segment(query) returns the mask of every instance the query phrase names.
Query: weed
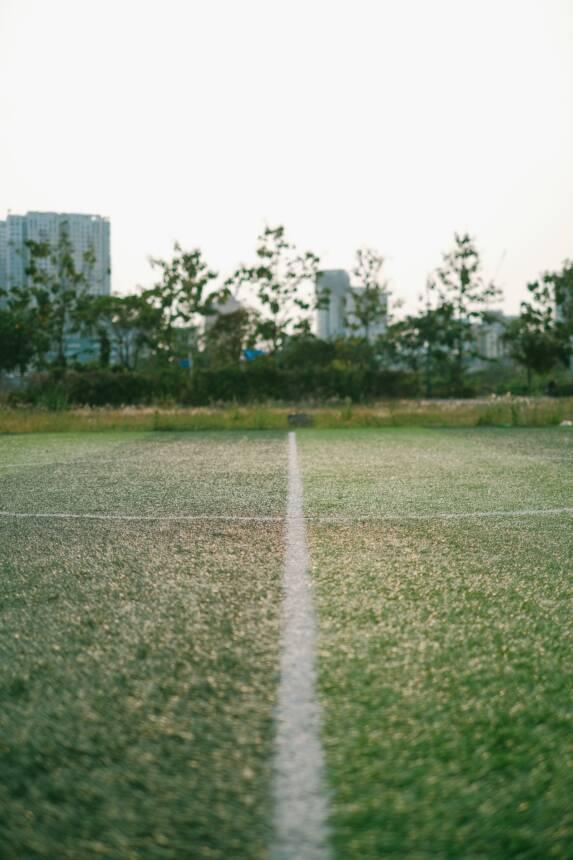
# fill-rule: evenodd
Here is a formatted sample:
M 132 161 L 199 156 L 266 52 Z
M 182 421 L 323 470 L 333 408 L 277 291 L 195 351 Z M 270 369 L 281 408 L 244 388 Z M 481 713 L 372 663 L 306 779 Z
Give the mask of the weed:
M 342 405 L 308 406 L 304 404 L 282 405 L 230 406 L 183 408 L 126 407 L 122 408 L 67 408 L 61 391 L 54 389 L 47 393 L 45 408 L 0 408 L 0 433 L 58 432 L 119 430 L 134 431 L 261 430 L 288 430 L 288 413 L 302 410 L 312 418 L 313 426 L 323 429 L 373 427 L 509 427 L 554 426 L 573 413 L 573 398 L 501 398 L 497 399 L 424 401 L 405 400 L 385 401 L 369 405 L 355 405 L 348 398 Z

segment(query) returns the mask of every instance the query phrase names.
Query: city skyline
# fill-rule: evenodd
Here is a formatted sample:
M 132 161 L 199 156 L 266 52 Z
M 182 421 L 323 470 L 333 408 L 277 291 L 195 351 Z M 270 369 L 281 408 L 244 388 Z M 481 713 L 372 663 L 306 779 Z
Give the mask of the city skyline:
M 573 119 L 569 108 L 573 86 L 573 4 L 565 0 L 403 2 L 313 3 L 164 3 L 101 3 L 95 16 L 84 3 L 0 0 L 0 71 L 10 84 L 0 97 L 0 104 L 7 131 L 0 142 L 0 210 L 103 212 L 113 221 L 113 290 L 126 294 L 155 280 L 147 256 L 169 256 L 176 239 L 186 248 L 201 247 L 210 266 L 226 277 L 238 263 L 253 260 L 257 235 L 265 224 L 285 224 L 288 239 L 319 254 L 323 269 L 352 268 L 354 250 L 368 244 L 384 255 L 391 291 L 413 310 L 426 278 L 452 245 L 454 231 L 471 233 L 483 255 L 485 277 L 495 277 L 505 293 L 504 310 L 515 313 L 529 282 L 573 255 Z M 91 34 L 89 44 L 81 37 L 88 22 Z

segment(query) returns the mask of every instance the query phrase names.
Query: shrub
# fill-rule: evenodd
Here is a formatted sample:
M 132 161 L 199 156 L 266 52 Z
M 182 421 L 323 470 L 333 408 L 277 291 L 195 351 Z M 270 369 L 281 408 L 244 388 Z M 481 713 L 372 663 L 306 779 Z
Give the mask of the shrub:
M 415 375 L 401 371 L 379 370 L 357 367 L 343 368 L 330 366 L 310 368 L 298 367 L 279 367 L 270 359 L 260 359 L 249 365 L 229 367 L 218 369 L 196 369 L 182 398 L 184 403 L 197 406 L 217 402 L 235 402 L 240 403 L 274 401 L 328 400 L 337 399 L 358 402 L 387 397 L 410 397 L 418 395 L 418 382 Z
M 168 369 L 154 373 L 139 373 L 121 370 L 94 369 L 78 371 L 74 370 L 65 372 L 36 374 L 30 380 L 25 392 L 18 398 L 51 409 L 63 408 L 67 405 L 115 406 L 147 403 L 169 399 L 177 400 L 187 378 L 181 371 Z

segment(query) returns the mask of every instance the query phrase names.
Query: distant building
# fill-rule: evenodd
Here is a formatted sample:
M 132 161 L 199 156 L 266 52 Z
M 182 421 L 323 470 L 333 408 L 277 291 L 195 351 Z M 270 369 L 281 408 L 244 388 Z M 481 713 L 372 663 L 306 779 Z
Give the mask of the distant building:
M 492 320 L 475 325 L 473 329 L 477 351 L 479 355 L 475 360 L 476 365 L 483 366 L 493 360 L 509 360 L 509 350 L 503 338 L 509 323 L 517 317 L 504 315 L 501 311 L 491 312 Z
M 366 331 L 362 329 L 354 313 L 355 303 L 355 296 L 364 293 L 364 288 L 351 286 L 349 274 L 344 270 L 338 269 L 319 272 L 316 281 L 316 296 L 325 298 L 324 307 L 317 310 L 317 334 L 320 339 L 329 340 L 353 335 L 366 336 Z M 370 340 L 374 340 L 386 331 L 387 325 L 387 295 L 383 296 L 383 314 L 381 318 L 369 326 L 368 336 Z
M 328 303 L 317 311 L 317 334 L 320 339 L 329 340 L 345 336 L 346 332 L 346 310 L 347 300 L 351 290 L 349 274 L 344 270 L 327 270 L 318 273 L 316 281 L 316 291 L 319 298 L 327 295 Z
M 554 287 L 554 306 L 555 320 L 559 323 L 565 323 L 573 321 L 573 289 L 569 288 L 564 288 L 558 292 Z M 565 264 L 571 270 L 573 270 L 573 263 Z
M 37 212 L 29 212 L 24 215 L 8 214 L 6 221 L 0 221 L 0 286 L 9 289 L 24 285 L 26 281 L 26 241 L 47 242 L 55 248 L 63 231 L 68 234 L 73 251 L 75 267 L 80 272 L 84 267 L 84 254 L 88 251 L 93 251 L 96 260 L 87 273 L 88 289 L 91 294 L 108 295 L 111 291 L 110 229 L 109 220 L 100 216 L 69 213 Z
M 0 289 L 8 290 L 29 284 L 29 278 L 26 274 L 28 241 L 46 242 L 56 249 L 62 233 L 67 233 L 71 246 L 76 270 L 85 272 L 87 291 L 93 295 L 109 295 L 111 291 L 110 228 L 109 220 L 100 216 L 70 213 L 38 212 L 29 212 L 24 215 L 8 214 L 5 221 L 0 221 Z M 80 360 L 89 360 L 96 357 L 97 351 L 95 343 L 91 338 L 80 337 L 77 333 L 70 332 L 66 342 L 66 353 L 68 357 Z M 93 252 L 94 262 L 87 267 L 83 256 L 89 251 Z M 50 268 L 49 260 L 40 259 L 37 264 L 41 268 Z M 5 300 L 0 295 L 0 304 Z

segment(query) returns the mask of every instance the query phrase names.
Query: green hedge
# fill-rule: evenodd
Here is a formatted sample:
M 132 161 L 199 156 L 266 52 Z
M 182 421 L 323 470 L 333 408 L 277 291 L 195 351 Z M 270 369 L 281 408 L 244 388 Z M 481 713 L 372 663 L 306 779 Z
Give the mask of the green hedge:
M 27 388 L 17 399 L 52 408 L 64 408 L 68 405 L 112 406 L 153 403 L 168 400 L 185 405 L 201 406 L 213 403 L 252 403 L 256 402 L 347 399 L 357 402 L 389 397 L 416 397 L 420 391 L 416 375 L 404 372 L 355 367 L 351 368 L 320 367 L 308 369 L 279 367 L 272 361 L 258 360 L 251 364 L 213 369 L 196 368 L 192 374 L 177 368 L 170 368 L 154 373 L 142 373 L 96 369 L 55 374 L 38 374 L 31 378 Z
M 84 371 L 68 371 L 64 373 L 47 373 L 37 374 L 32 377 L 24 393 L 17 398 L 50 408 L 61 408 L 69 405 L 114 406 L 151 403 L 160 400 L 168 399 L 178 400 L 188 380 L 188 375 L 176 369 L 154 374 L 146 374 L 134 372 L 92 369 Z
M 312 367 L 282 366 L 269 359 L 259 359 L 249 364 L 216 368 L 196 368 L 192 373 L 176 367 L 167 367 L 153 371 L 137 372 L 91 368 L 36 374 L 30 378 L 26 388 L 10 395 L 8 401 L 30 403 L 53 409 L 61 409 L 71 405 L 111 406 L 170 403 L 192 406 L 203 406 L 215 403 L 248 403 L 347 400 L 357 403 L 389 398 L 415 398 L 424 395 L 423 380 L 413 372 L 380 369 L 364 366 L 318 366 Z M 470 384 L 461 391 L 454 391 L 445 381 L 435 381 L 433 397 L 470 397 L 489 392 L 490 388 L 477 378 L 469 377 Z M 561 397 L 573 395 L 573 385 L 565 379 L 545 385 L 539 392 Z M 514 394 L 526 393 L 514 384 L 508 388 Z
M 235 401 L 239 403 L 260 402 L 272 400 L 293 402 L 308 399 L 324 400 L 349 398 L 356 402 L 388 397 L 413 397 L 419 393 L 418 379 L 413 375 L 399 371 L 377 370 L 366 368 L 333 368 L 295 369 L 281 368 L 269 362 L 257 361 L 244 367 L 229 367 L 215 370 L 199 369 L 194 372 L 185 393 L 183 402 L 189 405 L 205 405 L 211 402 L 224 402 Z

